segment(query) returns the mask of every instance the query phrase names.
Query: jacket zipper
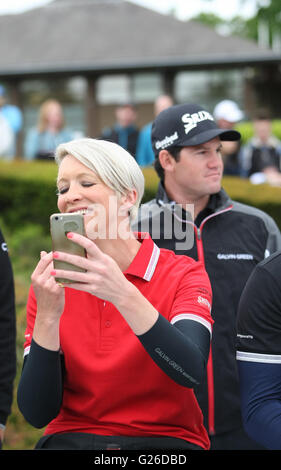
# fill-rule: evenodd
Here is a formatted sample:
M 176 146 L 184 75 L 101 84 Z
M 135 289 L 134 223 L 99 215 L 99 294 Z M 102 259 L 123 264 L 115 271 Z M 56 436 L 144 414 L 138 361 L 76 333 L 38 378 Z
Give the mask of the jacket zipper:
M 215 404 L 214 381 L 213 367 L 212 348 L 212 343 L 210 346 L 210 351 L 207 366 L 207 377 L 208 399 L 208 426 L 210 435 L 215 435 Z M 214 213 L 207 217 L 201 222 L 200 227 L 197 227 L 194 223 L 194 228 L 196 236 L 196 241 L 198 257 L 198 261 L 202 262 L 203 266 L 205 267 L 204 249 L 202 239 L 202 231 L 203 227 L 208 220 L 213 217 L 219 215 L 232 209 L 232 205 L 218 212 Z

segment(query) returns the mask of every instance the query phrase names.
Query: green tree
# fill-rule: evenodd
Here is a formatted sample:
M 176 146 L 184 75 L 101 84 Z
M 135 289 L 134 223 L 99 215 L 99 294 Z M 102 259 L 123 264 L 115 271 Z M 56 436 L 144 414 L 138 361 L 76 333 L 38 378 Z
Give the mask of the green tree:
M 216 29 L 221 26 L 226 24 L 227 23 L 225 20 L 218 16 L 212 13 L 201 13 L 195 17 L 194 17 L 191 19 L 202 23 L 203 23 L 208 26 L 212 27 L 215 29 Z
M 237 35 L 257 41 L 265 45 L 279 47 L 281 48 L 281 0 L 240 0 L 241 7 L 246 3 L 255 1 L 256 8 L 256 13 L 253 17 L 246 19 L 238 15 L 228 21 L 213 14 L 202 13 L 192 19 L 198 21 L 214 28 L 219 32 L 223 31 L 228 34 Z M 214 1 L 212 0 L 204 0 L 210 4 Z

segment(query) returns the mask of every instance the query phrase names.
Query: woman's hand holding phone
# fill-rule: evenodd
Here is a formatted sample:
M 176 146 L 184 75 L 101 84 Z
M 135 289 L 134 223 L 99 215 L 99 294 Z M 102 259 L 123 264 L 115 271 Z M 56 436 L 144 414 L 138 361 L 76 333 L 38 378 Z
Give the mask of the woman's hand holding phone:
M 77 233 L 68 233 L 67 237 L 80 246 L 84 248 L 87 254 L 87 259 L 82 257 L 61 252 L 54 253 L 54 258 L 83 268 L 87 272 L 83 272 L 60 270 L 54 269 L 51 273 L 54 277 L 67 278 L 68 285 L 72 288 L 88 292 L 104 300 L 107 300 L 116 305 L 129 289 L 132 285 L 126 278 L 115 261 L 108 255 L 102 252 L 93 241 Z
M 64 309 L 65 298 L 64 291 L 51 275 L 53 268 L 53 253 L 41 252 L 41 256 L 40 260 L 31 276 L 32 286 L 36 297 L 37 305 L 37 312 L 33 335 L 34 340 L 41 346 L 51 350 L 58 350 L 60 346 L 59 337 L 59 321 Z

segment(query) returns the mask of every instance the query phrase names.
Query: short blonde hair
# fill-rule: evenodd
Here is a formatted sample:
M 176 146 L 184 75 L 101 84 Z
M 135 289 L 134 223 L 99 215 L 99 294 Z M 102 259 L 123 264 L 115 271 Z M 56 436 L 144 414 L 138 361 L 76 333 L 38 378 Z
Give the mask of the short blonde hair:
M 120 146 L 114 143 L 102 140 L 89 138 L 76 139 L 58 146 L 55 153 L 55 160 L 59 166 L 65 155 L 70 155 L 76 158 L 83 164 L 96 173 L 99 178 L 109 187 L 115 191 L 120 196 L 126 195 L 131 190 L 135 189 L 137 193 L 137 198 L 135 203 L 130 210 L 130 220 L 135 219 L 144 191 L 144 177 L 141 169 L 132 155 Z

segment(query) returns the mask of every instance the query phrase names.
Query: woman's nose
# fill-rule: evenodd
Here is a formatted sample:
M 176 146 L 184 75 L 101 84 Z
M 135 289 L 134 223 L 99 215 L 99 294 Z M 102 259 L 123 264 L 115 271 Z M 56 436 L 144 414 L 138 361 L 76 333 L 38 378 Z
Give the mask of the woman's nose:
M 81 193 L 77 185 L 70 185 L 70 186 L 66 194 L 65 193 L 66 201 L 72 202 L 73 201 L 80 200 L 82 197 Z

